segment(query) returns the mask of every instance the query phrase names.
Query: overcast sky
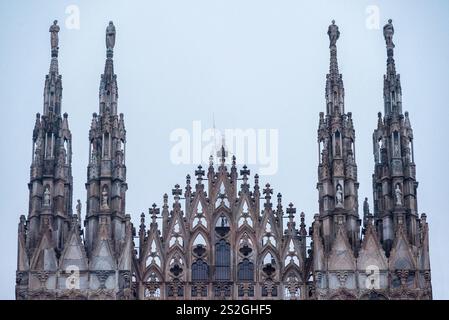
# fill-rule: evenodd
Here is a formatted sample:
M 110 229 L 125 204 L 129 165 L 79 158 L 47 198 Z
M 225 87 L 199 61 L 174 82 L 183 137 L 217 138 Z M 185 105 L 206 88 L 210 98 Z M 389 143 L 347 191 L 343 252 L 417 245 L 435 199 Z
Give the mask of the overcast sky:
M 373 170 L 372 133 L 377 123 L 377 111 L 383 111 L 382 90 L 386 58 L 382 27 L 389 18 L 393 18 L 396 66 L 401 75 L 404 111 L 409 111 L 415 139 L 415 159 L 417 169 L 419 213 L 427 213 L 430 230 L 430 252 L 434 298 L 449 299 L 449 252 L 448 171 L 449 157 L 447 131 L 449 91 L 448 87 L 449 61 L 449 1 L 312 1 L 258 0 L 64 1 L 10 1 L 0 0 L 0 103 L 1 111 L 0 142 L 1 158 L 0 210 L 2 219 L 0 238 L 2 258 L 0 281 L 0 298 L 14 299 L 17 245 L 17 225 L 20 214 L 27 214 L 29 171 L 31 160 L 31 140 L 36 112 L 42 112 L 44 79 L 50 64 L 49 27 L 54 19 L 61 21 L 59 63 L 63 84 L 62 111 L 68 113 L 73 139 L 74 202 L 79 198 L 85 203 L 86 168 L 88 157 L 88 132 L 93 112 L 98 112 L 98 89 L 105 58 L 105 29 L 109 20 L 114 20 L 117 31 L 114 59 L 119 89 L 119 112 L 124 112 L 127 131 L 127 155 L 128 185 L 126 209 L 136 223 L 140 214 L 155 202 L 161 205 L 163 193 L 169 192 L 177 182 L 184 186 L 186 173 L 193 174 L 194 164 L 178 165 L 171 162 L 170 153 L 173 146 L 169 135 L 178 128 L 193 133 L 193 121 L 200 121 L 203 130 L 212 127 L 212 114 L 218 129 L 276 129 L 279 135 L 278 168 L 275 174 L 261 177 L 261 184 L 271 183 L 275 193 L 282 192 L 285 205 L 292 201 L 309 223 L 318 209 L 316 135 L 320 111 L 325 111 L 324 87 L 329 61 L 327 27 L 334 18 L 342 32 L 337 44 L 340 71 L 344 78 L 346 110 L 352 112 L 355 125 L 360 204 L 366 195 L 372 207 L 371 177 Z M 256 163 L 250 166 L 252 177 L 259 169 Z M 378 9 L 380 30 L 376 28 L 375 14 Z M 79 29 L 73 18 L 79 9 Z

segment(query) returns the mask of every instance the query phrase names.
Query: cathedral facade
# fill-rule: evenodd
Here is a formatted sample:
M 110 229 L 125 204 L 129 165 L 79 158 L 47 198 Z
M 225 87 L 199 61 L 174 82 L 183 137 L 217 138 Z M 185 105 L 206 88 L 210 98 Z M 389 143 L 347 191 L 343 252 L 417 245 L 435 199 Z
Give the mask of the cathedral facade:
M 62 84 L 58 68 L 59 38 L 57 21 L 50 27 L 51 41 L 50 69 L 45 81 L 43 114 L 37 114 L 33 137 L 33 154 L 30 172 L 28 217 L 21 215 L 18 230 L 18 251 L 16 281 L 16 299 L 299 299 L 432 299 L 430 272 L 428 229 L 425 214 L 418 215 L 413 139 L 413 134 L 408 113 L 402 111 L 400 75 L 396 72 L 394 57 L 393 26 L 390 19 L 383 29 L 387 51 L 387 69 L 384 78 L 384 114 L 378 113 L 378 124 L 373 134 L 374 171 L 373 176 L 373 209 L 371 213 L 366 197 L 363 206 L 363 216 L 359 217 L 359 207 L 354 125 L 351 112 L 345 112 L 343 80 L 338 68 L 336 43 L 341 33 L 333 20 L 328 29 L 330 60 L 325 89 L 326 109 L 319 114 L 318 136 L 319 156 L 317 188 L 319 211 L 310 227 L 306 227 L 304 213 L 298 213 L 292 203 L 284 206 L 281 193 L 275 194 L 269 183 L 261 187 L 257 173 L 250 179 L 250 170 L 245 166 L 237 169 L 235 157 L 229 157 L 224 145 L 210 160 L 207 169 L 199 165 L 193 176 L 187 175 L 185 187 L 175 185 L 171 192 L 174 200 L 169 204 L 169 195 L 164 193 L 162 207 L 152 204 L 148 217 L 142 213 L 139 227 L 132 225 L 130 215 L 125 213 L 127 184 L 125 159 L 126 133 L 123 114 L 118 112 L 118 92 L 113 60 L 116 29 L 111 21 L 106 30 L 106 62 L 100 82 L 98 114 L 94 112 L 89 133 L 89 157 L 86 186 L 87 195 L 85 217 L 81 224 L 81 201 L 72 207 L 71 134 L 68 123 L 68 115 L 61 110 Z

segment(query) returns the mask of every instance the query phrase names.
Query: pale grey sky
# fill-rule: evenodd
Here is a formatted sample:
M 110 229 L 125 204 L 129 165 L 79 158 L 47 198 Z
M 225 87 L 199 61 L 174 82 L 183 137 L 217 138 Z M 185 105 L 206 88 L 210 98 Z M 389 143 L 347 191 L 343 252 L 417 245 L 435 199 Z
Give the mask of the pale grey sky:
M 337 44 L 340 70 L 344 78 L 347 111 L 352 111 L 356 132 L 356 143 L 360 200 L 367 196 L 372 204 L 371 176 L 373 171 L 372 134 L 377 122 L 377 111 L 383 111 L 382 90 L 386 51 L 381 30 L 366 28 L 367 7 L 374 5 L 379 7 L 380 28 L 391 17 L 395 28 L 395 58 L 403 89 L 403 109 L 409 111 L 415 137 L 415 157 L 417 168 L 419 211 L 427 213 L 430 228 L 432 279 L 435 299 L 449 299 L 449 254 L 446 245 L 449 240 L 449 220 L 447 196 L 449 179 L 447 126 L 449 93 L 447 76 L 449 72 L 449 3 L 445 1 L 304 1 L 270 0 L 70 1 L 13 1 L 0 0 L 0 94 L 2 122 L 0 134 L 0 169 L 3 182 L 0 186 L 0 209 L 3 227 L 0 236 L 1 255 L 0 298 L 13 299 L 15 282 L 17 225 L 20 214 L 27 214 L 29 170 L 31 159 L 31 140 L 36 112 L 42 112 L 42 91 L 50 60 L 48 28 L 54 19 L 60 20 L 60 72 L 63 78 L 63 112 L 68 112 L 73 138 L 74 201 L 79 198 L 84 204 L 89 128 L 92 113 L 98 111 L 98 89 L 105 58 L 104 31 L 109 20 L 113 20 L 118 31 L 114 58 L 119 88 L 119 111 L 124 113 L 127 130 L 127 159 L 128 177 L 127 210 L 135 221 L 154 202 L 161 203 L 163 193 L 170 191 L 175 183 L 184 184 L 186 173 L 193 173 L 195 165 L 175 165 L 170 162 L 170 133 L 179 127 L 191 131 L 193 120 L 200 120 L 204 128 L 212 127 L 212 112 L 218 128 L 277 129 L 279 133 L 279 170 L 275 175 L 262 177 L 260 183 L 270 182 L 275 191 L 283 193 L 284 205 L 292 200 L 299 211 L 304 211 L 309 223 L 317 209 L 317 155 L 316 134 L 319 112 L 325 110 L 324 88 L 329 58 L 327 27 L 333 18 L 339 26 L 341 35 Z M 65 28 L 66 8 L 74 4 L 80 9 L 80 30 Z M 259 170 L 252 165 L 252 176 Z

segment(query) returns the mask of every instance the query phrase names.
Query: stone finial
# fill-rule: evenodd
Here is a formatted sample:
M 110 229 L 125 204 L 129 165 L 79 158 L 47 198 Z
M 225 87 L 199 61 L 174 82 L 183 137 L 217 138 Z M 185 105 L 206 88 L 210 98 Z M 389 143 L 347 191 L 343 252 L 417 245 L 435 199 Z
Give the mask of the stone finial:
M 154 225 L 156 222 L 157 216 L 160 212 L 160 210 L 154 202 L 151 209 L 150 207 L 149 209 L 149 213 L 151 216 L 152 222 L 150 222 Z
M 305 236 L 307 236 L 307 233 L 305 221 L 305 216 L 304 212 L 301 212 L 300 215 L 300 235 Z
M 269 201 L 271 198 L 271 194 L 273 194 L 273 190 L 274 189 L 270 188 L 270 184 L 268 183 L 267 183 L 263 192 L 265 194 L 265 198 L 269 203 Z
M 294 221 L 294 216 L 296 213 L 296 207 L 295 209 L 293 203 L 290 202 L 288 208 L 286 210 L 286 214 L 287 212 L 290 223 L 293 223 Z
M 205 171 L 203 170 L 201 165 L 199 165 L 197 171 L 196 169 L 195 174 L 197 177 L 198 184 L 201 184 L 203 177 L 205 173 Z
M 250 176 L 250 170 L 246 167 L 248 166 L 244 165 L 242 170 L 240 170 L 240 174 L 242 177 L 244 185 L 245 184 L 247 184 L 248 178 L 249 174 Z

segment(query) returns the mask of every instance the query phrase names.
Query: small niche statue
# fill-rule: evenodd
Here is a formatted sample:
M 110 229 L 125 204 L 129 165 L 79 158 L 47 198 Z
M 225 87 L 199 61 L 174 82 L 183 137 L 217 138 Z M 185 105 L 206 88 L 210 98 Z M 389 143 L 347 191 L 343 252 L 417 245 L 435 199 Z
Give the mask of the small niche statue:
M 50 205 L 50 201 L 51 195 L 50 190 L 48 186 L 46 186 L 44 190 L 43 204 L 45 207 L 49 207 Z
M 105 186 L 103 187 L 102 196 L 102 201 L 101 205 L 102 209 L 107 209 L 109 208 L 108 203 L 108 194 L 107 187 Z
M 337 184 L 336 191 L 336 197 L 337 207 L 343 207 L 343 196 L 344 198 L 342 187 L 340 184 Z
M 396 184 L 395 190 L 396 204 L 396 205 L 401 206 L 402 204 L 402 192 L 400 187 L 399 184 Z

